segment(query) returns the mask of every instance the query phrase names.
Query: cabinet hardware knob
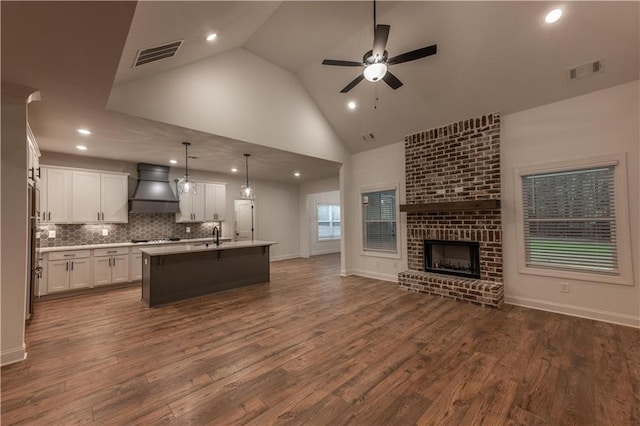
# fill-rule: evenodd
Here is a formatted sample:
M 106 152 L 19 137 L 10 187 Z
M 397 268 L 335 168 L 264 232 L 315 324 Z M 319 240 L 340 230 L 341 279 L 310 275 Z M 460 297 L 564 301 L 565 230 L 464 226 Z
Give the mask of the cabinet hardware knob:
M 48 219 L 50 222 L 51 218 L 51 212 L 48 212 Z
M 74 267 L 74 263 L 72 260 L 71 265 L 71 271 L 73 271 Z
M 66 271 L 70 270 L 69 269 L 69 262 L 66 262 Z

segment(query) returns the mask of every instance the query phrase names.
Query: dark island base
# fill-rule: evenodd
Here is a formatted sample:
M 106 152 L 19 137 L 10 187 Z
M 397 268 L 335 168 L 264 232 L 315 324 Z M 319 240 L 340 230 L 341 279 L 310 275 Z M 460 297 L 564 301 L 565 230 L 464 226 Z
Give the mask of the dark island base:
M 150 307 L 244 286 L 261 283 L 270 282 L 269 246 L 237 248 L 227 250 L 205 251 L 153 256 L 143 253 L 142 299 L 146 306 Z

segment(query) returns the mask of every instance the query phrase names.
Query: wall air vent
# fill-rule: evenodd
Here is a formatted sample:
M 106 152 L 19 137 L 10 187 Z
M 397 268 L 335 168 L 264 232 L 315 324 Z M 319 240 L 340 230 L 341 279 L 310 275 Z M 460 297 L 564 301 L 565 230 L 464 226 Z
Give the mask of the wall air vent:
M 569 76 L 569 80 L 575 80 L 585 78 L 601 72 L 602 72 L 603 68 L 602 60 L 598 60 L 586 63 L 575 67 L 568 70 Z
M 167 58 L 174 57 L 184 40 L 180 40 L 154 47 L 139 50 L 136 56 L 133 67 L 135 67 Z
M 375 137 L 373 133 L 366 133 L 362 135 L 362 139 L 365 141 L 372 141 L 376 138 Z

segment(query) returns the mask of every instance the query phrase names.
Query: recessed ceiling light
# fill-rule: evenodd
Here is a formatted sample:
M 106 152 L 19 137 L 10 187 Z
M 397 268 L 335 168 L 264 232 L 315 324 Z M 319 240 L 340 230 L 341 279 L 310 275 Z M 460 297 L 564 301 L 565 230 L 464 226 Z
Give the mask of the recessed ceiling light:
M 235 173 L 239 171 L 238 170 L 237 168 L 233 168 L 232 167 L 231 172 Z
M 548 23 L 553 23 L 557 21 L 561 18 L 563 12 L 562 9 L 556 8 L 547 13 L 545 17 L 545 21 Z
M 177 160 L 172 160 L 174 159 L 168 161 L 172 164 L 177 164 Z
M 350 110 L 354 110 L 357 106 L 357 105 L 355 101 L 349 101 L 347 104 L 347 106 Z
M 301 173 L 300 175 L 300 172 L 294 172 L 294 176 L 296 177 L 300 177 Z
M 78 145 L 77 144 L 76 149 L 83 151 L 86 151 L 88 148 L 86 146 L 82 145 Z
M 206 38 L 207 41 L 212 41 L 216 39 L 217 35 L 216 33 L 213 33 L 209 34 Z
M 90 130 L 81 128 L 82 129 L 77 129 L 77 132 L 83 135 L 89 135 L 93 133 Z

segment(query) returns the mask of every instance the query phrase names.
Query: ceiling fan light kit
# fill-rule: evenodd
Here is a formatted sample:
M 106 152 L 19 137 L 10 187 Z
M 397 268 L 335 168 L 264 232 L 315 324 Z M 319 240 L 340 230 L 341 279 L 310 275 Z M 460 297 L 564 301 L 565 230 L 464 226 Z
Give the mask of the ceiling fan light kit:
M 376 6 L 374 0 L 373 5 L 373 13 L 374 33 L 373 48 L 364 54 L 362 62 L 326 59 L 321 63 L 324 65 L 350 67 L 364 67 L 364 71 L 342 89 L 340 93 L 347 93 L 364 79 L 371 82 L 376 82 L 382 80 L 395 90 L 404 85 L 399 79 L 388 70 L 389 66 L 420 59 L 437 53 L 437 45 L 433 45 L 411 51 L 389 58 L 386 50 L 386 46 L 390 30 L 390 25 L 378 25 L 376 21 Z

